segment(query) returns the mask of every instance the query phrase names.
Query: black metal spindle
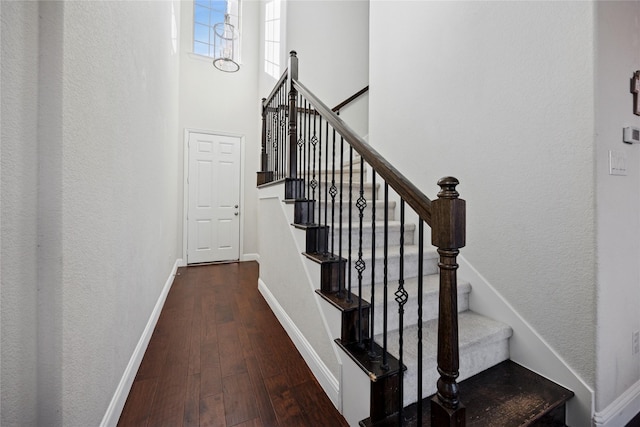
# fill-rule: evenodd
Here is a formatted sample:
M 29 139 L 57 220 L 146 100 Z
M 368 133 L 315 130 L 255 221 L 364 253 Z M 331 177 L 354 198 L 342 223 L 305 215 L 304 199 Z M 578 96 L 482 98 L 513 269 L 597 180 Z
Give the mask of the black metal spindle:
M 363 163 L 363 159 L 361 156 L 360 161 L 360 179 L 359 196 L 356 202 L 356 206 L 359 211 L 358 245 L 358 258 L 355 264 L 355 267 L 358 274 L 358 294 L 359 298 L 358 303 L 358 339 L 359 345 L 363 346 L 363 330 L 362 323 L 363 319 L 362 308 L 362 295 L 363 273 L 366 268 L 366 264 L 363 258 L 363 212 L 366 207 L 366 201 L 364 197 L 364 174 L 362 173 Z
M 298 134 L 297 143 L 299 153 L 297 157 L 298 182 L 296 184 L 296 188 L 300 189 L 304 189 L 305 185 L 304 164 L 305 157 L 304 149 L 306 146 L 304 139 L 305 116 L 303 112 L 301 115 L 297 108 L 295 114 L 295 120 L 298 124 L 297 125 Z M 302 95 L 298 95 L 298 104 L 301 108 L 304 104 Z M 302 192 L 296 192 L 296 198 L 302 198 Z
M 325 197 L 326 205 L 325 203 L 324 218 L 324 229 L 328 231 L 328 211 L 329 188 L 329 166 L 328 162 L 329 156 L 329 143 L 328 138 L 326 142 L 325 168 L 326 172 Z M 325 254 L 329 253 L 328 244 L 325 248 Z M 333 131 L 334 139 L 335 137 L 335 128 Z M 328 232 L 326 232 L 326 236 L 328 239 Z M 333 170 L 331 173 L 333 174 Z
M 331 253 L 335 255 L 335 198 L 337 194 L 337 191 L 335 179 L 335 129 L 334 131 L 332 141 L 332 164 L 331 168 L 332 174 L 331 186 L 329 192 L 331 196 Z
M 417 339 L 418 337 L 417 348 L 418 367 L 417 376 L 417 402 L 421 402 L 422 398 L 422 376 L 423 378 L 422 367 L 423 341 L 423 328 L 422 324 L 423 314 L 423 280 L 424 236 L 424 223 L 422 219 L 419 219 L 418 228 L 418 289 L 417 293 L 418 303 L 418 324 Z M 417 405 L 417 413 L 418 425 L 422 425 L 423 413 L 421 403 Z
M 317 113 L 314 108 L 313 123 L 313 135 L 311 138 L 311 142 L 313 149 L 312 178 L 311 183 L 312 195 L 311 200 L 316 200 L 316 196 L 315 192 L 317 187 L 316 172 L 316 150 L 318 142 L 318 137 L 316 131 Z
M 348 276 L 347 280 L 348 294 L 350 297 L 352 290 L 352 273 L 351 275 L 352 266 L 351 262 L 352 258 L 352 207 L 353 199 L 352 192 L 353 170 L 353 149 L 350 145 L 349 150 L 349 184 L 348 215 Z
M 388 336 L 387 331 L 388 333 L 388 220 L 389 193 L 388 191 L 389 187 L 387 182 L 385 180 L 384 187 L 384 213 L 383 236 L 383 332 L 382 369 L 387 370 L 389 369 L 387 352 Z
M 405 210 L 405 204 L 404 199 L 401 199 L 400 204 L 400 237 L 399 260 L 399 272 L 398 289 L 395 293 L 395 299 L 398 304 L 399 324 L 399 342 L 399 366 L 403 367 L 403 326 L 404 306 L 406 303 L 408 298 L 408 294 L 404 287 L 404 232 Z M 401 368 L 399 373 L 398 398 L 398 417 L 399 425 L 402 425 L 403 399 L 403 372 Z
M 344 174 L 344 140 L 345 139 L 341 138 L 340 145 L 340 187 L 339 210 L 339 231 L 338 235 L 339 241 L 339 260 L 341 268 L 342 268 L 343 253 L 342 249 L 343 235 L 343 214 Z M 345 289 L 344 276 L 341 272 L 339 275 L 339 281 L 338 288 L 341 296 Z M 347 302 L 351 303 L 351 294 L 346 295 Z
M 372 243 L 371 266 L 371 282 L 370 321 L 371 325 L 370 338 L 370 342 L 369 357 L 375 357 L 376 355 L 374 344 L 375 331 L 374 327 L 375 321 L 375 271 L 376 257 L 375 259 L 376 251 L 376 222 L 375 224 L 376 216 L 376 174 L 372 170 L 372 188 L 371 192 L 372 216 L 371 220 L 372 228 Z M 364 173 L 364 171 L 361 163 L 361 173 Z

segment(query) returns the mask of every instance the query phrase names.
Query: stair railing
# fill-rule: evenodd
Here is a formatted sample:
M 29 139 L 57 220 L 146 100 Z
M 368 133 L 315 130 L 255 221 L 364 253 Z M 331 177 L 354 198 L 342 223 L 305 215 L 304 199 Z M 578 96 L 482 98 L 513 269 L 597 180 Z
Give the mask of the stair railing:
M 336 304 L 355 309 L 356 315 L 351 325 L 344 326 L 339 344 L 352 347 L 365 353 L 369 363 L 383 373 L 398 369 L 397 397 L 384 404 L 385 408 L 371 408 L 372 423 L 392 415 L 398 417 L 398 426 L 403 424 L 404 393 L 416 393 L 407 400 L 422 402 L 422 337 L 424 253 L 424 222 L 431 226 L 431 244 L 437 247 L 440 278 L 439 295 L 437 362 L 439 376 L 436 393 L 431 401 L 431 426 L 465 426 L 465 407 L 460 401 L 457 379 L 459 371 L 456 258 L 465 243 L 465 201 L 459 198 L 456 178 L 446 177 L 439 180 L 440 191 L 436 200 L 432 201 L 390 163 L 358 135 L 331 109 L 298 80 L 298 60 L 296 52 L 292 50 L 288 67 L 269 96 L 262 102 L 262 170 L 258 174 L 258 185 L 280 180 L 285 182 L 285 197 L 296 202 L 296 223 L 307 229 L 307 255 L 322 261 L 332 280 L 322 280 L 321 292 L 332 297 Z M 403 355 L 406 345 L 417 345 L 418 362 L 416 391 L 404 390 L 403 371 Z M 417 298 L 417 343 L 404 343 L 403 328 L 406 304 L 410 298 Z M 399 315 L 397 344 L 388 340 L 389 307 L 387 301 L 392 291 Z M 417 254 L 410 251 L 406 239 L 413 239 L 413 233 L 406 228 L 407 205 L 418 218 L 418 235 Z M 392 238 L 389 218 L 394 197 L 399 200 L 399 235 Z M 417 295 L 410 295 L 405 287 L 405 272 L 410 268 L 417 269 Z M 382 283 L 382 331 L 377 331 L 375 285 Z M 400 264 L 397 272 L 390 272 L 388 260 L 396 256 Z M 383 257 L 380 265 L 376 265 L 376 246 L 382 246 Z M 417 425 L 422 425 L 422 404 L 417 404 Z M 377 201 L 379 179 L 383 188 L 381 201 Z M 376 231 L 382 228 L 382 242 L 376 240 Z M 365 250 L 363 242 L 369 238 L 371 251 Z M 365 183 L 365 168 L 371 169 L 370 178 Z M 389 355 L 393 346 L 397 356 Z M 384 210 L 380 221 L 378 209 Z M 368 294 L 363 293 L 366 287 L 370 287 Z

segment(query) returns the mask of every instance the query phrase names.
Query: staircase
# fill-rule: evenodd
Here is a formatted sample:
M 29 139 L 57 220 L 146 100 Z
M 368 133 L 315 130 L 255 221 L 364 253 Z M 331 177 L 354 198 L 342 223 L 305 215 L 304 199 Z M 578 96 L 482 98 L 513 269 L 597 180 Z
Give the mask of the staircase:
M 352 136 L 339 118 L 329 117 L 328 109 L 297 81 L 297 59 L 293 53 L 289 69 L 264 104 L 262 171 L 258 173 L 258 184 L 282 181 L 285 203 L 293 205 L 293 226 L 305 234 L 303 257 L 319 265 L 319 287 L 316 291 L 331 308 L 339 312 L 342 322 L 336 343 L 370 381 L 370 416 L 358 422 L 362 426 L 526 426 L 564 426 L 565 403 L 574 393 L 508 360 L 511 327 L 468 310 L 471 284 L 457 280 L 455 256 L 464 243 L 464 201 L 458 199 L 455 178 L 442 179 L 439 200 L 431 202 L 400 175 L 361 140 Z M 432 239 L 439 247 L 429 245 L 424 237 L 424 223 L 433 225 Z M 283 99 L 289 101 L 285 108 L 281 103 Z M 383 184 L 375 183 L 383 177 Z

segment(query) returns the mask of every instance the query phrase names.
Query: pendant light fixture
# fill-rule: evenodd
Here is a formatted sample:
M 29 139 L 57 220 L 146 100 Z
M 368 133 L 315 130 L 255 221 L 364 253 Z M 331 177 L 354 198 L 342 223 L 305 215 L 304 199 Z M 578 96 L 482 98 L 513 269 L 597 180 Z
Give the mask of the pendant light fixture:
M 236 43 L 239 38 L 236 28 L 229 22 L 230 15 L 225 13 L 224 23 L 219 23 L 214 26 L 214 56 L 213 65 L 218 69 L 225 72 L 235 72 L 239 70 L 240 66 L 235 60 L 236 47 Z

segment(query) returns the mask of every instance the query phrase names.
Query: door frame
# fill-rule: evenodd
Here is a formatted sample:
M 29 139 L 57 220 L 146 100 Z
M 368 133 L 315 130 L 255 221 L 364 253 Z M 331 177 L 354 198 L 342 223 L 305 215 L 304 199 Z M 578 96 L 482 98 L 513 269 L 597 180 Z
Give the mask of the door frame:
M 244 260 L 244 205 L 245 195 L 244 176 L 245 154 L 245 136 L 241 134 L 232 133 L 220 131 L 205 130 L 192 128 L 185 128 L 184 132 L 183 149 L 183 232 L 182 257 L 184 266 L 187 265 L 188 226 L 187 219 L 189 204 L 189 189 L 188 185 L 189 167 L 189 148 L 188 144 L 191 133 L 224 136 L 239 138 L 240 142 L 240 210 L 239 233 L 239 261 Z

